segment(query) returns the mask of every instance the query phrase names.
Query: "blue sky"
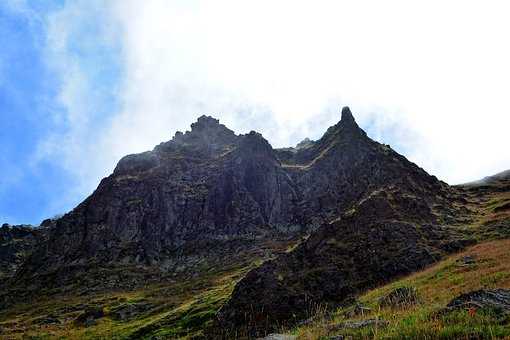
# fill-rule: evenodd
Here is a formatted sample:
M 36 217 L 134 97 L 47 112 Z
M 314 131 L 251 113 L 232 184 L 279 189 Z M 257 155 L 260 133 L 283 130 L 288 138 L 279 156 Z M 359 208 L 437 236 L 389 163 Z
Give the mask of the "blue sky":
M 0 166 L 3 174 L 0 180 L 0 219 L 9 223 L 36 222 L 43 217 L 53 213 L 51 205 L 65 190 L 66 186 L 72 185 L 72 178 L 56 164 L 45 162 L 33 163 L 33 158 L 39 143 L 49 131 L 60 128 L 51 118 L 51 111 L 63 110 L 56 102 L 58 83 L 51 75 L 42 57 L 42 50 L 44 42 L 42 23 L 32 19 L 7 7 L 4 3 L 0 9 L 0 39 L 3 43 L 0 52 L 0 125 L 2 129 L 0 136 Z M 44 11 L 51 11 L 53 6 L 40 9 Z
M 2 129 L 0 136 L 0 166 L 3 175 L 0 179 L 0 222 L 37 224 L 44 219 L 67 211 L 81 201 L 88 192 L 81 190 L 81 179 L 65 165 L 65 161 L 56 157 L 45 157 L 44 147 L 50 140 L 54 143 L 67 143 L 65 136 L 73 127 L 68 119 L 68 108 L 62 102 L 61 93 L 64 82 L 64 74 L 57 71 L 48 56 L 48 18 L 64 7 L 64 1 L 34 1 L 27 3 L 5 3 L 0 6 L 0 39 L 4 42 L 0 50 L 0 125 Z M 73 43 L 66 47 L 68 54 L 78 61 L 80 69 L 89 74 L 81 95 L 91 97 L 95 111 L 89 106 L 88 119 L 97 127 L 101 126 L 102 122 L 113 109 L 115 98 L 105 87 L 111 87 L 116 77 L 118 71 L 111 59 L 115 54 L 111 46 L 105 47 L 94 41 L 94 21 L 89 21 L 91 33 L 77 32 Z M 92 143 L 88 138 L 94 138 L 93 133 L 87 133 L 79 143 Z
M 258 130 L 276 147 L 294 145 L 306 137 L 317 139 L 331 125 L 337 123 L 342 105 L 350 106 L 359 124 L 376 140 L 388 144 L 431 173 L 452 184 L 470 181 L 510 168 L 507 137 L 510 124 L 510 104 L 507 93 L 510 76 L 510 48 L 506 42 L 510 24 L 506 16 L 510 8 L 506 1 L 477 2 L 432 0 L 428 2 L 393 0 L 384 3 L 370 0 L 297 2 L 291 0 L 246 2 L 242 1 L 112 0 L 4 0 L 0 5 L 0 222 L 37 224 L 45 218 L 68 211 L 93 191 L 101 179 L 109 174 L 122 156 L 151 149 L 158 143 L 170 139 L 177 130 L 185 130 L 202 113 L 215 116 L 238 133 Z

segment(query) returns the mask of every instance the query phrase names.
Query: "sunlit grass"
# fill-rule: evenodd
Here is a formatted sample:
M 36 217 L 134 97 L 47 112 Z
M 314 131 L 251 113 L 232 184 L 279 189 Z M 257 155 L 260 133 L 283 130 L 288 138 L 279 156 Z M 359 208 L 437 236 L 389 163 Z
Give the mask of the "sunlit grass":
M 351 319 L 345 316 L 347 309 L 338 309 L 331 320 L 325 319 L 316 321 L 309 325 L 297 328 L 293 331 L 301 339 L 319 339 L 323 337 L 340 334 L 353 336 L 354 339 L 484 339 L 510 337 L 510 320 L 499 320 L 495 315 L 479 311 L 472 315 L 466 311 L 460 311 L 449 313 L 439 313 L 452 299 L 464 293 L 485 288 L 510 288 L 510 239 L 484 243 L 472 247 L 460 254 L 456 254 L 425 270 L 366 293 L 359 298 L 360 303 L 371 308 L 370 313 L 353 319 L 366 319 L 377 318 L 388 322 L 388 326 L 384 327 L 371 326 L 360 329 L 346 329 L 331 331 L 334 326 Z M 421 301 L 418 305 L 403 308 L 380 308 L 378 300 L 396 288 L 403 286 L 416 287 Z M 459 260 L 468 255 L 476 258 L 476 263 L 471 265 L 463 265 Z

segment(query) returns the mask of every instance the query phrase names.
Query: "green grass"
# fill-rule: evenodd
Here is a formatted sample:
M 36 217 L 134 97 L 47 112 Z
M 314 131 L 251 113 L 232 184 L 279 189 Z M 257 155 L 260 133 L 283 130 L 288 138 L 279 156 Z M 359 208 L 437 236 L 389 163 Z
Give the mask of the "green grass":
M 210 323 L 217 311 L 229 296 L 236 283 L 251 266 L 242 266 L 207 273 L 192 279 L 156 284 L 132 291 L 113 291 L 80 296 L 72 295 L 57 295 L 50 297 L 42 297 L 30 303 L 18 304 L 0 313 L 0 327 L 3 331 L 0 338 L 13 339 L 135 339 L 152 338 L 157 335 L 173 338 L 183 338 L 202 335 L 203 331 Z M 131 319 L 122 321 L 113 319 L 111 313 L 121 307 L 135 303 L 145 303 L 151 305 L 148 310 L 140 313 Z M 93 306 L 101 307 L 105 312 L 105 317 L 98 319 L 96 324 L 88 327 L 76 325 L 73 320 L 86 309 Z M 48 316 L 57 317 L 62 324 L 39 324 L 37 320 Z
M 320 319 L 312 324 L 294 329 L 293 333 L 301 339 L 324 339 L 333 335 L 351 336 L 355 339 L 485 339 L 510 338 L 510 320 L 490 311 L 475 311 L 474 314 L 464 310 L 446 313 L 440 311 L 455 297 L 463 293 L 484 288 L 510 288 L 510 239 L 484 243 L 471 247 L 464 252 L 450 257 L 439 263 L 425 270 L 368 292 L 359 297 L 360 303 L 371 308 L 369 314 L 350 319 L 347 315 L 349 307 L 339 309 L 334 312 L 332 319 Z M 419 304 L 402 308 L 382 308 L 379 304 L 379 299 L 395 289 L 404 286 L 416 287 L 420 300 Z M 389 323 L 387 327 L 379 327 L 371 326 L 360 329 L 343 329 L 331 331 L 334 326 L 349 321 L 375 318 L 385 320 Z M 467 255 L 474 256 L 477 264 L 465 266 L 459 265 L 458 260 Z

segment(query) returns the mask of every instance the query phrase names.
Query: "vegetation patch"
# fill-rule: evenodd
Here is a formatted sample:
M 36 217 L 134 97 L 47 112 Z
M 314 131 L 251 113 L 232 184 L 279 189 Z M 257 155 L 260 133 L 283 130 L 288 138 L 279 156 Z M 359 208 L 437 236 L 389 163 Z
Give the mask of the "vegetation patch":
M 311 323 L 298 327 L 291 332 L 301 339 L 325 339 L 335 335 L 351 336 L 355 339 L 408 339 L 412 338 L 425 339 L 489 339 L 510 337 L 510 317 L 492 308 L 451 310 L 445 311 L 446 306 L 453 300 L 463 294 L 484 289 L 510 289 L 510 240 L 488 242 L 474 246 L 459 254 L 450 257 L 441 262 L 422 271 L 382 287 L 370 291 L 359 297 L 358 304 L 365 306 L 364 313 L 352 313 L 353 306 L 338 309 L 332 316 L 312 319 Z M 396 309 L 390 305 L 381 304 L 381 299 L 390 296 L 397 291 L 402 291 L 403 286 L 407 291 L 411 286 L 419 296 L 420 304 L 408 304 Z M 347 324 L 358 324 L 366 320 L 381 320 L 385 322 L 377 323 L 370 321 L 366 327 L 356 328 L 341 327 Z M 476 259 L 476 263 L 472 263 L 468 266 L 461 265 L 466 257 Z

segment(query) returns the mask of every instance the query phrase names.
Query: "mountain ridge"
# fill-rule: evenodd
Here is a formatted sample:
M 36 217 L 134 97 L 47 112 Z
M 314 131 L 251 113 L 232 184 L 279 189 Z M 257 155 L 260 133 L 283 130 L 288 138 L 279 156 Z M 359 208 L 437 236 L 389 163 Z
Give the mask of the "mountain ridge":
M 151 336 L 168 326 L 173 329 L 170 337 L 186 334 L 186 316 L 194 311 L 197 319 L 190 322 L 211 337 L 262 336 L 283 326 L 291 327 L 305 319 L 319 306 L 330 308 L 347 304 L 365 291 L 426 267 L 479 240 L 507 234 L 506 174 L 497 176 L 486 185 L 449 186 L 385 145 L 372 140 L 358 125 L 350 109 L 343 107 L 340 122 L 330 127 L 317 141 L 305 140 L 292 148 L 273 148 L 262 135 L 254 131 L 238 135 L 211 116 L 200 116 L 187 132 L 177 132 L 173 138 L 156 146 L 153 150 L 122 157 L 111 175 L 102 180 L 95 191 L 74 209 L 58 219 L 45 221 L 44 239 L 31 245 L 36 248 L 7 273 L 6 289 L 0 296 L 0 313 L 25 301 L 35 301 L 37 296 L 59 299 L 72 295 L 87 297 L 96 294 L 122 295 L 126 292 L 141 292 L 150 287 L 172 302 L 170 287 L 180 287 L 181 307 L 154 298 L 154 292 L 146 293 L 151 305 L 140 302 L 140 318 L 146 310 L 169 310 L 173 312 L 136 330 L 131 337 Z M 188 294 L 196 289 L 203 297 L 221 291 L 213 300 L 214 309 L 207 311 L 207 322 L 201 319 L 202 298 L 189 300 Z M 479 204 L 498 199 L 487 211 L 480 212 Z M 196 282 L 192 291 L 179 286 L 180 282 Z M 117 318 L 116 314 L 103 313 L 103 318 Z M 236 279 L 224 284 L 222 275 Z M 137 307 L 120 305 L 129 310 Z

